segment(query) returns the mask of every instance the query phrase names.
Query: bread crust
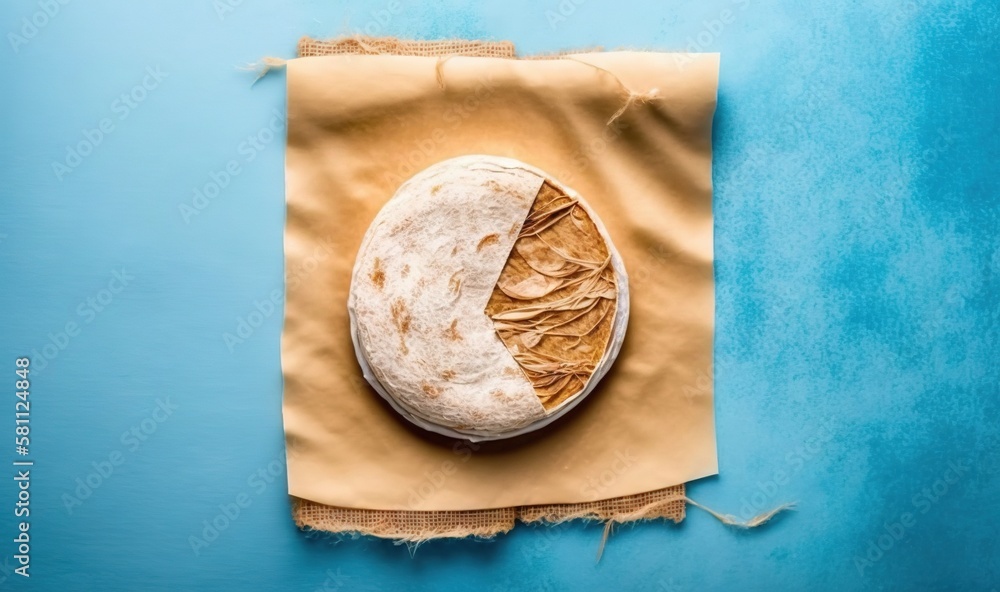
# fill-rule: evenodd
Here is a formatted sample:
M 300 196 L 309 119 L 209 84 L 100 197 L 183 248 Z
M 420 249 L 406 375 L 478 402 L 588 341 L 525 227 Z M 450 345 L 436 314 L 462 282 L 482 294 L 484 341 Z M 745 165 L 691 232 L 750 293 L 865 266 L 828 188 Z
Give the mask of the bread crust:
M 349 302 L 353 340 L 366 380 L 406 418 L 424 428 L 447 435 L 477 440 L 504 438 L 540 427 L 591 390 L 617 354 L 627 317 L 627 280 L 620 260 L 598 219 L 577 196 L 535 168 L 511 159 L 478 155 L 446 160 L 422 171 L 402 185 L 373 221 L 363 240 L 354 266 Z M 560 325 L 584 336 L 567 340 L 551 328 L 532 342 L 514 319 L 525 304 L 546 307 L 565 299 L 583 284 L 584 308 L 565 307 L 558 314 L 578 317 Z M 530 288 L 540 280 L 523 269 L 541 265 L 554 254 L 539 246 L 539 241 L 554 241 L 559 252 L 577 263 L 562 263 L 563 271 L 581 272 L 558 280 L 564 285 L 548 291 Z M 531 232 L 541 213 L 561 201 L 573 202 L 568 214 L 541 232 Z M 534 315 L 544 330 L 552 314 Z M 568 375 L 559 371 L 572 365 L 578 369 Z

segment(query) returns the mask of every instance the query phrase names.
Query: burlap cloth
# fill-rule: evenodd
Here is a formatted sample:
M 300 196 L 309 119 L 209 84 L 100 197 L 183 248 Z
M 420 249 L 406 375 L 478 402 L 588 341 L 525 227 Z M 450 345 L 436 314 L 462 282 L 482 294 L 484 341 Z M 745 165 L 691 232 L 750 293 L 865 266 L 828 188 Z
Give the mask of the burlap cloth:
M 285 240 L 287 288 L 282 357 L 289 488 L 295 522 L 304 529 L 371 535 L 415 543 L 441 537 L 490 537 L 510 530 L 516 522 L 557 522 L 577 518 L 616 522 L 663 518 L 679 522 L 685 516 L 685 482 L 717 473 L 712 398 L 712 336 L 714 317 L 711 197 L 711 124 L 716 99 L 718 56 L 622 52 L 577 54 L 525 61 L 517 58 L 510 42 L 431 41 L 361 38 L 320 41 L 304 38 L 298 45 L 300 59 L 288 61 L 288 150 L 286 160 L 287 227 Z M 474 152 L 517 158 L 546 170 L 584 195 L 604 221 L 622 253 L 630 278 L 633 312 L 625 345 L 613 370 L 582 406 L 538 434 L 497 445 L 451 442 L 419 432 L 394 415 L 361 378 L 350 339 L 346 303 L 351 268 L 362 236 L 379 208 L 409 176 L 445 158 Z

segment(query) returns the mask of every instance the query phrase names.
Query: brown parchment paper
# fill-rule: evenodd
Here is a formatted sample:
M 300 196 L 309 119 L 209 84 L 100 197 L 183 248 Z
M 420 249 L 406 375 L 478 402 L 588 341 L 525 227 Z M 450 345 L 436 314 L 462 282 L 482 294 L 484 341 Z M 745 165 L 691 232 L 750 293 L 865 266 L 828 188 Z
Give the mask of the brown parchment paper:
M 324 505 L 348 509 L 453 512 L 595 502 L 632 495 L 684 491 L 673 487 L 717 472 L 712 399 L 713 289 L 711 191 L 711 123 L 716 100 L 718 56 L 611 51 L 537 60 L 492 58 L 347 55 L 300 58 L 288 62 L 287 226 L 285 240 L 287 288 L 282 353 L 289 492 L 306 509 Z M 608 229 L 629 272 L 632 310 L 625 343 L 615 365 L 598 388 L 577 409 L 542 431 L 510 442 L 472 444 L 434 438 L 400 419 L 364 382 L 353 353 L 346 305 L 351 272 L 361 238 L 376 213 L 407 177 L 443 159 L 478 153 L 512 157 L 542 169 L 584 196 Z M 629 101 L 629 91 L 644 93 L 656 88 L 656 100 Z M 627 102 L 632 104 L 609 125 L 608 120 Z

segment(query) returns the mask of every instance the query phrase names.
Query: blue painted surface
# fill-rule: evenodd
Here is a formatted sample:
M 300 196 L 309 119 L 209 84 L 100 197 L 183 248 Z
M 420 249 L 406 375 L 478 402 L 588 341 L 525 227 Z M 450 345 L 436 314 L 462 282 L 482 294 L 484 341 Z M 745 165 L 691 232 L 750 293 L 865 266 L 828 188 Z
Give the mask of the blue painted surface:
M 698 3 L 509 0 L 505 2 L 243 2 L 220 15 L 212 2 L 41 1 L 2 3 L 0 22 L 6 41 L 0 51 L 3 68 L 0 207 L 0 377 L 0 432 L 13 432 L 14 359 L 37 350 L 32 378 L 31 580 L 0 570 L 0 589 L 107 590 L 653 589 L 997 589 L 1000 585 L 998 441 L 1000 258 L 998 205 L 1000 20 L 995 2 L 947 1 L 816 3 L 712 0 Z M 716 120 L 717 414 L 721 476 L 691 485 L 690 495 L 714 507 L 743 514 L 796 499 L 800 510 L 755 533 L 733 532 L 695 509 L 681 526 L 650 524 L 619 530 L 600 564 L 593 563 L 601 527 L 521 528 L 493 543 L 434 542 L 411 558 L 406 548 L 375 540 L 331 542 L 306 540 L 291 524 L 283 479 L 279 359 L 280 309 L 248 318 L 282 281 L 283 137 L 263 132 L 285 105 L 282 74 L 254 85 L 236 67 L 266 55 L 290 55 L 299 35 L 328 36 L 348 31 L 430 38 L 455 36 L 512 39 L 523 53 L 596 45 L 722 51 L 720 102 Z M 243 493 L 251 505 L 196 556 L 188 540 Z M 0 488 L 0 549 L 13 555 L 15 484 L 6 477 Z M 214 181 L 225 186 L 186 222 L 179 208 Z M 235 331 L 240 318 L 261 322 L 246 341 L 227 347 L 222 334 Z M 75 482 L 107 471 L 109 458 L 119 462 L 90 493 Z M 98 144 L 77 162 L 66 150 L 83 142 Z M 0 437 L 0 460 L 14 458 L 12 435 Z

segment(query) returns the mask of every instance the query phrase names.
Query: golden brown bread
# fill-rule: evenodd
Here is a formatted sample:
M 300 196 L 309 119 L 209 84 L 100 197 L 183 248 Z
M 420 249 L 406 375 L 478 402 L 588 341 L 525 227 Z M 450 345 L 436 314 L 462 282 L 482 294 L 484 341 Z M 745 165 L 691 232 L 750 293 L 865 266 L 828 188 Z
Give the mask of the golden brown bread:
M 570 197 L 546 180 L 539 191 L 500 276 L 486 309 L 500 337 L 531 382 L 544 408 L 549 411 L 584 389 L 606 350 L 612 330 L 618 293 L 615 275 L 605 241 L 588 214 L 575 198 Z

